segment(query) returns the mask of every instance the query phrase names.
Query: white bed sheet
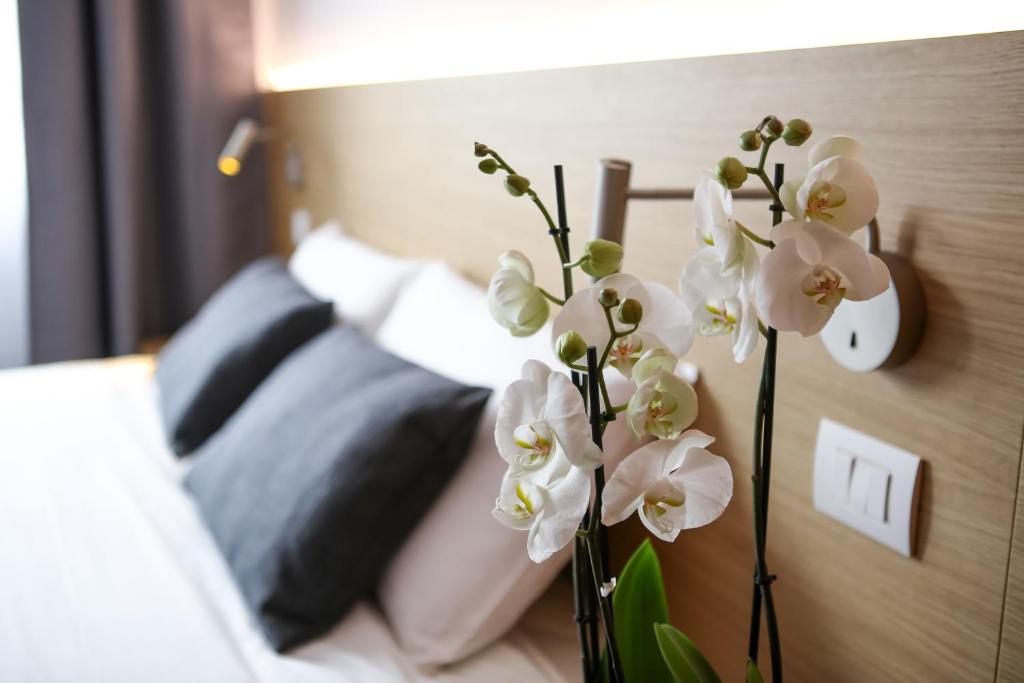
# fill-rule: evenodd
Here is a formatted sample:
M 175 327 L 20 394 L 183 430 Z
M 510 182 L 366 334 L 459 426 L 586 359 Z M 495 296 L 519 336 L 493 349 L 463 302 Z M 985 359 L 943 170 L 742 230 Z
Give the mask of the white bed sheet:
M 143 356 L 118 360 L 68 363 L 0 372 L 0 680 L 24 683 L 65 681 L 115 683 L 119 681 L 305 683 L 341 681 L 382 683 L 424 681 L 447 683 L 573 680 L 573 649 L 566 594 L 557 586 L 508 637 L 458 666 L 428 675 L 416 671 L 401 652 L 379 612 L 369 603 L 358 604 L 331 633 L 283 657 L 272 651 L 261 638 L 227 569 L 180 481 L 185 467 L 166 447 L 156 407 L 151 361 Z

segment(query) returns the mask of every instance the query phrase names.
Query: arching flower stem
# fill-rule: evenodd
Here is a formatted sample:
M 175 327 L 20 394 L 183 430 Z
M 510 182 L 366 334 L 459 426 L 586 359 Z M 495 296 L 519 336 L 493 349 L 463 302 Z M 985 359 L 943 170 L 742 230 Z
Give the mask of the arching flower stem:
M 772 240 L 759 236 L 740 222 L 736 220 L 736 224 L 739 229 L 747 238 L 756 243 L 774 250 L 775 244 Z
M 782 202 L 777 189 L 772 183 L 765 170 L 765 165 L 767 160 L 768 152 L 771 146 L 776 139 L 765 139 L 761 151 L 757 167 L 746 167 L 747 172 L 760 178 L 762 182 L 772 197 L 774 203 L 782 207 Z
M 538 286 L 537 288 L 543 296 L 552 302 L 556 304 L 561 306 L 565 304 L 565 300 L 557 297 L 549 292 L 543 288 Z
M 569 256 L 562 242 L 559 230 L 543 202 L 532 188 L 527 188 L 526 193 L 541 212 L 549 228 L 549 232 L 552 236 L 559 256 L 560 262 L 564 265 L 569 263 Z M 506 172 L 513 175 L 518 175 L 512 167 L 493 149 L 488 148 L 488 153 L 499 165 Z M 563 269 L 563 282 L 566 300 L 572 293 L 572 286 L 571 271 Z

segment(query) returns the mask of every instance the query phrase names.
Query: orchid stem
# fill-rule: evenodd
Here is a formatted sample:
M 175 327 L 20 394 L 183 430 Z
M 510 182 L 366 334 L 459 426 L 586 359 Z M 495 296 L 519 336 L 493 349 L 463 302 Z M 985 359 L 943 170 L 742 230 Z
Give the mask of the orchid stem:
M 766 162 L 769 150 L 775 140 L 774 138 L 769 140 L 765 140 L 762 147 L 759 159 L 758 168 L 759 170 L 763 170 Z
M 604 404 L 606 410 L 612 410 L 612 405 L 609 396 L 605 379 L 602 371 L 599 367 L 598 374 L 599 386 Z
M 783 204 L 777 189 L 772 184 L 763 168 L 756 169 L 755 175 L 760 178 L 772 197 L 774 204 L 781 207 Z
M 541 294 L 550 301 L 563 307 L 566 301 L 562 299 L 555 296 L 543 288 L 537 287 Z
M 772 240 L 761 237 L 749 229 L 744 225 L 736 220 L 736 224 L 739 229 L 747 238 L 756 243 L 769 248 L 774 249 L 775 245 Z
M 596 616 L 594 612 L 594 599 L 600 600 L 600 585 L 595 577 L 595 568 L 590 550 L 590 539 L 577 537 L 573 547 L 573 562 L 574 566 L 573 585 L 577 608 L 576 616 L 582 652 L 582 667 L 585 681 L 597 681 L 601 679 L 600 662 L 600 641 Z M 554 172 L 559 226 L 555 227 L 548 212 L 534 192 L 531 196 L 548 221 L 549 232 L 554 239 L 562 267 L 564 301 L 568 301 L 573 293 L 572 269 L 566 266 L 570 259 L 570 250 L 562 172 L 562 166 L 555 166 Z M 592 377 L 589 366 L 583 367 L 569 364 L 572 371 L 572 381 L 586 398 L 589 392 L 593 396 L 594 390 L 588 384 Z M 595 507 L 594 511 L 590 511 L 582 518 L 577 534 L 588 529 L 591 515 L 600 515 L 600 507 Z M 593 419 L 591 419 L 593 437 L 599 445 L 603 432 L 593 429 Z M 586 564 L 590 564 L 591 572 L 586 571 Z M 581 373 L 586 373 L 586 381 Z M 541 290 L 544 295 L 551 296 Z
M 561 263 L 565 265 L 569 260 L 567 249 L 563 244 L 559 234 L 559 230 L 543 202 L 533 189 L 527 189 L 526 193 L 542 214 L 554 239 Z M 499 165 L 503 170 L 512 175 L 518 175 L 512 167 L 493 149 L 488 148 L 488 153 Z M 571 274 L 567 275 L 563 274 L 563 284 L 566 289 L 566 299 L 572 292 Z
M 594 548 L 596 537 L 591 534 L 584 540 L 598 593 L 607 646 L 608 657 L 610 672 L 610 680 L 614 683 L 619 683 L 623 681 L 614 631 L 614 625 L 612 605 L 608 597 L 600 594 L 604 581 L 599 569 L 600 558 Z
M 571 263 L 566 263 L 561 266 L 565 269 L 569 269 L 580 266 L 583 263 L 589 260 L 591 258 L 585 255 L 577 260 Z
M 611 309 L 607 307 L 602 307 L 606 318 L 610 333 L 610 337 L 604 349 L 598 365 L 599 368 L 604 368 L 613 345 L 616 340 L 633 334 L 639 328 L 639 322 L 630 329 L 626 331 L 618 331 L 611 317 Z
M 601 611 L 610 671 L 610 682 L 615 683 L 623 682 L 614 630 L 614 621 L 612 607 L 607 595 L 601 593 L 609 572 L 609 561 L 603 528 L 600 524 L 603 503 L 604 475 L 603 466 L 595 470 L 595 497 L 586 540 L 586 547 L 593 576 L 594 587 Z M 596 346 L 589 346 L 587 350 L 588 386 L 591 430 L 593 443 L 601 449 L 602 445 L 600 400 L 599 393 L 600 380 L 594 381 L 600 376 L 600 367 L 598 363 Z

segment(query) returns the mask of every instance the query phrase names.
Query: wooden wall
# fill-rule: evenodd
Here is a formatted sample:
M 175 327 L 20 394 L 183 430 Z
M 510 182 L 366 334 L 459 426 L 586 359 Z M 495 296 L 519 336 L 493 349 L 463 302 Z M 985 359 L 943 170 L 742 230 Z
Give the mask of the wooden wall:
M 790 681 L 979 681 L 1024 679 L 1024 550 L 1016 560 L 1005 628 L 1003 619 L 1024 420 L 1024 33 L 1007 34 L 600 67 L 267 95 L 269 115 L 304 152 L 308 185 L 299 193 L 286 189 L 274 164 L 273 183 L 280 249 L 287 249 L 287 211 L 308 206 L 317 221 L 335 217 L 365 241 L 395 253 L 445 258 L 473 278 L 485 283 L 503 249 L 519 248 L 537 261 L 541 279 L 555 286 L 557 273 L 547 235 L 532 204 L 506 196 L 497 178 L 480 175 L 470 149 L 474 139 L 492 145 L 550 200 L 552 163 L 564 163 L 573 236 L 579 245 L 589 229 L 596 163 L 603 156 L 633 160 L 635 186 L 688 185 L 725 154 L 736 154 L 735 137 L 767 113 L 805 118 L 816 125 L 816 139 L 841 132 L 861 138 L 880 188 L 883 247 L 908 255 L 919 270 L 928 296 L 928 330 L 917 357 L 898 370 L 854 376 L 833 364 L 817 339 L 781 336 L 775 460 L 768 563 L 775 574 L 785 660 Z M 724 340 L 699 339 L 690 356 L 702 369 L 700 427 L 719 437 L 714 450 L 731 460 L 737 485 L 734 503 L 718 523 L 684 535 L 673 545 L 657 543 L 669 583 L 673 619 L 705 650 L 728 680 L 741 678 L 751 589 L 749 455 L 760 355 L 737 367 Z M 906 559 L 812 510 L 811 488 L 814 438 L 823 415 L 920 454 L 926 461 L 918 556 Z M 682 263 L 694 249 L 688 203 L 631 204 L 626 235 L 627 271 L 674 286 Z M 640 525 L 626 524 L 612 534 L 620 556 L 641 537 Z M 742 207 L 747 225 L 768 225 L 766 206 Z M 786 149 L 780 156 L 793 172 L 804 167 L 803 151 Z

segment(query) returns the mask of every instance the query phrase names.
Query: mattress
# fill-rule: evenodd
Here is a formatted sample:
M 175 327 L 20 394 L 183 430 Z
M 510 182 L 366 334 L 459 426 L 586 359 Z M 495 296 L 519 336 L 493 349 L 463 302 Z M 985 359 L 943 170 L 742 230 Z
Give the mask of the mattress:
M 102 682 L 133 681 L 188 683 L 363 681 L 378 683 L 501 681 L 561 682 L 578 678 L 568 587 L 558 583 L 506 638 L 462 663 L 437 672 L 418 672 L 401 652 L 379 611 L 369 601 L 358 604 L 330 633 L 286 655 L 276 654 L 263 640 L 194 505 L 179 484 L 188 463 L 175 459 L 165 444 L 156 405 L 151 358 L 138 356 L 108 361 L 85 361 L 3 371 L 0 381 L 0 679 L 24 683 L 61 681 Z

